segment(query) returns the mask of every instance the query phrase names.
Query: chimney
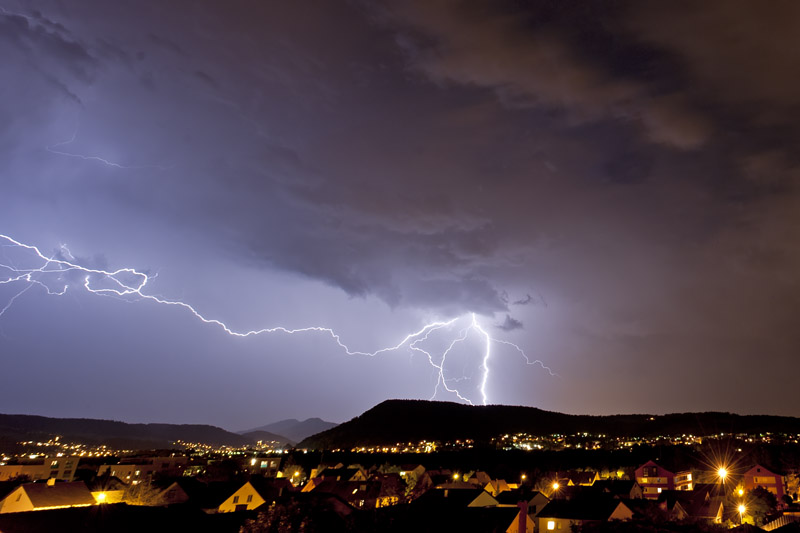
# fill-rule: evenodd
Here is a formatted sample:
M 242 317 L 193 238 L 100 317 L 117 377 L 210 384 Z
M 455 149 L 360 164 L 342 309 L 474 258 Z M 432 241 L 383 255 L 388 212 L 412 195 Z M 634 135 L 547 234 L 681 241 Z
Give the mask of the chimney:
M 55 484 L 56 479 L 51 477 L 47 479 L 47 486 L 53 487 Z
M 520 510 L 519 515 L 519 525 L 518 529 L 519 533 L 527 533 L 527 531 L 528 505 L 527 501 L 521 501 L 517 503 Z

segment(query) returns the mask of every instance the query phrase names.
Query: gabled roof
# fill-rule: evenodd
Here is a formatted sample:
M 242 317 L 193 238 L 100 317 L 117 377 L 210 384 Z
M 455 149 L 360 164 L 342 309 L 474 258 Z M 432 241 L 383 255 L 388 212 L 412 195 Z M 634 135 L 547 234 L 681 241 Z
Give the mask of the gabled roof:
M 772 471 L 758 464 L 757 464 L 743 474 L 746 476 L 750 475 L 767 476 L 783 476 L 784 474 Z
M 34 483 L 24 484 L 20 486 L 25 492 L 28 497 L 35 508 L 43 508 L 82 505 L 94 505 L 96 502 L 94 498 L 84 482 L 80 481 L 72 482 L 56 483 L 52 485 L 45 483 Z
M 702 518 L 707 519 L 716 517 L 722 502 L 721 499 L 713 494 L 713 487 L 701 486 L 701 490 L 695 491 L 680 491 L 674 490 L 664 491 L 659 495 L 658 502 L 665 503 L 667 511 L 672 511 L 677 503 L 691 518 Z
M 265 478 L 253 475 L 249 481 L 256 491 L 265 501 L 270 502 L 287 493 L 296 489 L 287 478 Z
M 568 478 L 576 485 L 589 485 L 593 484 L 598 475 L 596 472 L 570 472 Z
M 128 486 L 126 484 L 116 477 L 112 476 L 106 477 L 102 476 L 86 484 L 88 489 L 92 492 L 113 491 L 125 490 Z
M 649 516 L 657 515 L 661 510 L 660 504 L 658 502 L 651 499 L 640 498 L 636 499 L 625 498 L 621 500 L 633 513 L 634 518 L 645 518 Z
M 444 506 L 452 508 L 466 508 L 481 495 L 487 492 L 480 488 L 471 487 L 467 488 L 443 488 L 437 487 L 426 492 L 410 504 L 414 507 L 431 506 Z
M 629 497 L 631 492 L 637 484 L 637 482 L 633 480 L 617 480 L 608 479 L 596 481 L 592 487 L 615 496 Z
M 673 465 L 668 464 L 658 463 L 652 460 L 650 460 L 645 463 L 641 465 L 634 470 L 638 470 L 642 468 L 647 466 L 652 467 L 657 467 L 662 469 L 669 473 L 674 475 L 676 471 Z M 684 468 L 679 471 L 685 470 Z
M 538 516 L 548 518 L 558 518 L 576 520 L 594 520 L 607 521 L 619 505 L 625 505 L 621 501 L 608 498 L 583 498 L 572 500 L 553 500 L 545 506 Z
M 538 491 L 527 489 L 515 489 L 502 492 L 495 497 L 501 505 L 516 505 L 518 502 L 523 501 L 529 502 L 539 495 L 541 495 L 549 500 L 544 494 Z

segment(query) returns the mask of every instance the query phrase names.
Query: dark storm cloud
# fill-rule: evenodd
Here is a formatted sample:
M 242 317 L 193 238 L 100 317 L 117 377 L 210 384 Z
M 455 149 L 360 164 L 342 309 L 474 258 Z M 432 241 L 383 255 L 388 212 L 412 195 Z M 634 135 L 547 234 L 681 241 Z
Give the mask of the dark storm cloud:
M 612 118 L 629 120 L 639 126 L 650 141 L 682 149 L 690 149 L 700 147 L 710 134 L 710 124 L 678 93 L 662 93 L 633 77 L 616 77 L 610 69 L 582 57 L 572 42 L 575 20 L 573 16 L 549 27 L 535 27 L 538 6 L 522 13 L 501 3 L 477 3 L 454 0 L 447 2 L 426 3 L 420 2 L 406 3 L 392 11 L 392 15 L 424 34 L 419 43 L 404 39 L 413 64 L 439 83 L 454 82 L 493 89 L 502 103 L 512 108 L 547 107 L 565 111 L 571 121 L 588 121 Z M 597 26 L 598 20 L 588 20 L 589 25 Z
M 106 254 L 114 265 L 139 249 L 169 250 L 181 275 L 202 264 L 225 260 L 271 278 L 278 271 L 322 283 L 367 303 L 376 297 L 396 311 L 412 309 L 449 316 L 470 311 L 499 316 L 497 328 L 541 352 L 573 386 L 545 393 L 550 408 L 585 412 L 585 398 L 565 395 L 564 390 L 598 391 L 599 381 L 621 387 L 652 367 L 677 381 L 689 367 L 706 376 L 724 364 L 750 371 L 756 354 L 793 369 L 800 263 L 798 163 L 800 79 L 797 75 L 796 2 L 773 2 L 768 9 L 745 2 L 664 3 L 618 2 L 604 6 L 546 2 L 427 2 L 419 0 L 379 7 L 356 2 L 276 3 L 42 2 L 0 10 L 1 75 L 12 82 L 0 87 L 0 163 L 7 189 L 0 201 L 2 224 L 43 240 L 69 238 Z M 622 398 L 596 408 L 602 410 L 667 410 L 656 402 L 632 407 Z M 216 282 L 188 276 L 182 297 Z M 59 150 L 94 158 L 66 157 L 46 149 L 73 139 Z M 733 406 L 703 404 L 709 408 L 749 409 L 732 395 Z M 693 405 L 675 397 L 668 409 L 694 409 Z M 316 295 L 303 293 L 297 300 L 316 301 Z
M 497 324 L 496 327 L 501 330 L 507 332 L 523 328 L 524 326 L 522 322 L 511 317 L 510 315 L 506 314 L 504 320 L 501 324 Z

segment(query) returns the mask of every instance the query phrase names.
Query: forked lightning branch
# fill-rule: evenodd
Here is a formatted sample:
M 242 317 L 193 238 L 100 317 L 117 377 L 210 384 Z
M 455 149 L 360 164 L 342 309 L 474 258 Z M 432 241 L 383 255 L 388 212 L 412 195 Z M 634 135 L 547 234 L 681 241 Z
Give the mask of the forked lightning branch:
M 204 323 L 221 328 L 229 335 L 236 337 L 246 337 L 269 334 L 307 335 L 318 334 L 327 336 L 348 356 L 373 357 L 406 349 L 424 356 L 436 374 L 436 381 L 431 400 L 442 390 L 469 404 L 476 403 L 455 385 L 464 378 L 447 376 L 446 361 L 455 348 L 473 337 L 479 339 L 482 346 L 478 375 L 480 402 L 485 405 L 489 402 L 488 388 L 493 358 L 497 347 L 508 347 L 522 357 L 526 364 L 540 366 L 551 375 L 556 375 L 539 360 L 532 360 L 518 345 L 508 341 L 493 338 L 480 324 L 475 313 L 426 324 L 421 328 L 404 336 L 399 342 L 370 352 L 351 349 L 332 328 L 317 325 L 298 328 L 277 326 L 245 331 L 236 330 L 220 320 L 206 316 L 186 302 L 159 297 L 145 292 L 154 276 L 131 268 L 104 270 L 82 265 L 63 244 L 58 252 L 48 257 L 37 247 L 0 233 L 3 252 L 0 256 L 0 284 L 12 287 L 10 296 L 0 309 L 0 318 L 9 311 L 17 300 L 30 290 L 36 288 L 54 296 L 64 295 L 69 289 L 81 289 L 93 294 L 111 296 L 131 301 L 146 301 L 165 306 L 172 306 L 188 312 Z M 447 335 L 444 350 L 437 354 L 426 348 L 426 341 Z

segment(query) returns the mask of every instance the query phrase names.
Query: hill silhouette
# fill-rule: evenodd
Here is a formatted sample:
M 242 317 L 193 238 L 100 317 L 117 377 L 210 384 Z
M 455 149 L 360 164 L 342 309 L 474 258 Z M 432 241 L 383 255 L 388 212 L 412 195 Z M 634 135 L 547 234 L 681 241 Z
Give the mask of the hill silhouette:
M 741 415 L 720 412 L 678 413 L 664 415 L 630 414 L 601 416 L 564 414 L 531 407 L 496 405 L 476 406 L 447 402 L 416 400 L 387 400 L 349 421 L 305 439 L 298 444 L 298 448 L 321 449 L 343 448 L 347 449 L 360 445 L 387 445 L 400 442 L 439 441 L 454 441 L 458 439 L 472 439 L 479 442 L 485 442 L 500 435 L 524 432 L 534 435 L 571 434 L 584 433 L 623 437 L 645 437 L 681 435 L 709 435 L 723 433 L 800 433 L 800 418 L 763 415 Z
M 176 441 L 214 445 L 242 446 L 254 443 L 251 439 L 215 426 L 194 424 L 187 425 L 169 424 L 132 424 L 118 421 L 76 418 L 54 418 L 31 415 L 20 415 L 0 414 L 0 438 L 9 441 L 46 441 L 51 437 L 60 436 L 62 441 L 71 441 L 92 444 L 104 444 L 119 448 L 165 448 L 174 447 Z
M 334 427 L 338 424 L 325 421 L 319 418 L 310 418 L 303 421 L 295 419 L 287 419 L 244 431 L 237 432 L 242 435 L 258 431 L 264 431 L 282 436 L 294 443 L 297 443 L 310 436 Z

